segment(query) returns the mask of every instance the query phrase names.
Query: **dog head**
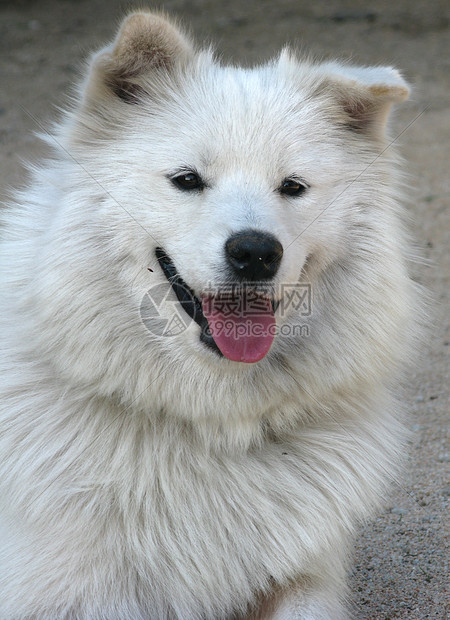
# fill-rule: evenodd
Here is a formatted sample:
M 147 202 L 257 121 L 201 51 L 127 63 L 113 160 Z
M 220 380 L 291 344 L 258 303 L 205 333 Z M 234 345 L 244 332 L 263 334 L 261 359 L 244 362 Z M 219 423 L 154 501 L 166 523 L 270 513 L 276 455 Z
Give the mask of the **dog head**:
M 224 373 L 235 373 L 240 361 L 268 365 L 288 353 L 301 358 L 313 342 L 315 365 L 329 365 L 330 345 L 349 348 L 349 369 L 361 350 L 357 327 L 344 337 L 344 330 L 366 318 L 374 297 L 403 274 L 400 255 L 390 243 L 389 226 L 397 226 L 392 205 L 396 198 L 386 148 L 386 124 L 391 105 L 407 98 L 409 89 L 397 71 L 389 68 L 354 68 L 344 64 L 301 62 L 288 51 L 267 65 L 250 69 L 220 66 L 209 51 L 197 51 L 187 36 L 160 15 L 142 12 L 127 17 L 113 43 L 93 56 L 78 106 L 61 127 L 57 138 L 70 158 L 70 193 L 54 237 L 68 249 L 60 266 L 51 265 L 53 274 L 77 256 L 76 267 L 71 262 L 72 284 L 80 299 L 72 295 L 71 322 L 78 312 L 91 336 L 85 350 L 104 350 L 106 338 L 117 368 L 124 359 L 163 359 L 204 368 L 219 365 Z M 186 327 L 174 338 L 152 334 L 152 322 L 162 317 L 140 321 L 143 294 L 164 284 Z M 316 332 L 305 344 L 297 334 L 277 335 L 277 329 L 298 323 L 299 309 L 287 303 L 298 284 L 312 286 L 315 310 L 303 319 Z M 366 341 L 378 341 L 379 348 L 387 347 L 393 327 L 403 315 L 391 311 L 386 330 L 376 320 Z M 252 298 L 255 304 L 253 318 L 243 320 Z M 227 317 L 224 302 L 235 304 L 235 312 Z M 101 312 L 106 326 L 99 330 L 95 319 Z M 228 317 L 232 335 L 220 331 Z M 383 276 L 375 276 L 377 260 Z M 251 333 L 258 324 L 264 333 Z M 98 366 L 106 371 L 107 358 Z M 238 332 L 244 323 L 250 331 Z M 340 327 L 335 316 L 342 314 Z

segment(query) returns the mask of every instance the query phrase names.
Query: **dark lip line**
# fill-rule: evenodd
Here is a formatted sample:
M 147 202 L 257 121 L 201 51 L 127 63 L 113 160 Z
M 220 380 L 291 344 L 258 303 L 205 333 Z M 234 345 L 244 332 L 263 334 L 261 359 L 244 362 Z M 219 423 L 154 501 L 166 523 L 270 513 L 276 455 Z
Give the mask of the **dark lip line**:
M 154 251 L 159 264 L 166 278 L 171 285 L 177 298 L 184 310 L 201 328 L 200 341 L 221 357 L 224 357 L 222 353 L 217 346 L 210 332 L 208 322 L 202 311 L 201 301 L 195 295 L 193 291 L 180 276 L 173 262 L 163 248 L 157 247 Z
M 157 247 L 155 250 L 155 255 L 162 270 L 166 278 L 171 285 L 178 300 L 186 313 L 201 327 L 200 340 L 202 342 L 220 356 L 224 357 L 214 340 L 209 329 L 209 325 L 207 320 L 203 313 L 201 301 L 195 295 L 193 291 L 180 276 L 172 260 L 163 248 Z M 275 312 L 279 305 L 280 301 L 271 299 L 272 309 Z
M 187 314 L 201 327 L 205 318 L 203 314 L 200 301 L 195 295 L 193 291 L 180 276 L 176 269 L 175 265 L 165 251 L 158 246 L 155 250 L 155 254 L 159 264 L 164 274 L 171 285 L 180 303 Z

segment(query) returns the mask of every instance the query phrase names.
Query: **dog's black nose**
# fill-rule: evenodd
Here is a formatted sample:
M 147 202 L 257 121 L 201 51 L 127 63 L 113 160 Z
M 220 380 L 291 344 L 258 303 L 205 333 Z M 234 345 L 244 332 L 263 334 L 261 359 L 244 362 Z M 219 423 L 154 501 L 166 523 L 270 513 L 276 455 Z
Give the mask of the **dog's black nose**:
M 283 253 L 283 248 L 280 242 L 272 235 L 268 233 L 252 230 L 245 230 L 231 236 L 225 243 L 225 250 L 228 263 L 233 268 L 233 274 L 242 280 L 255 281 L 262 280 L 266 280 L 274 277 L 279 267 Z

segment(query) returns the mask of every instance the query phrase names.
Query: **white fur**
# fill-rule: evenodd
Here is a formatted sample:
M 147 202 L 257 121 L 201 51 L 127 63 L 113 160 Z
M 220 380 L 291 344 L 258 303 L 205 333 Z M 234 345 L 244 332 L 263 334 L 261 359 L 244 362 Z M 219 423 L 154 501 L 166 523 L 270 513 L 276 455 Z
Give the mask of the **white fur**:
M 0 617 L 4 620 L 64 618 L 121 620 L 242 618 L 261 605 L 260 616 L 276 620 L 344 618 L 345 575 L 348 541 L 359 521 L 374 513 L 396 471 L 402 434 L 396 390 L 399 369 L 408 354 L 416 292 L 408 275 L 397 166 L 384 136 L 383 122 L 390 104 L 406 86 L 396 72 L 300 62 L 287 53 L 269 65 L 249 70 L 218 65 L 208 52 L 194 52 L 172 67 L 150 71 L 138 82 L 147 94 L 135 105 L 98 89 L 101 79 L 92 68 L 83 99 L 49 139 L 55 156 L 34 173 L 32 185 L 6 214 L 1 253 L 1 410 Z M 309 326 L 309 337 L 277 337 L 268 356 L 256 364 L 239 364 L 219 357 L 199 342 L 199 328 L 194 322 L 178 338 L 156 338 L 145 329 L 139 317 L 140 300 L 150 285 L 166 281 L 153 255 L 159 245 L 172 256 L 183 279 L 199 294 L 206 285 L 223 280 L 223 245 L 230 233 L 251 227 L 273 232 L 286 249 L 275 283 L 304 281 L 312 283 L 313 312 L 301 321 Z M 349 91 L 351 100 L 369 98 L 381 125 L 370 132 L 344 128 L 342 95 Z M 182 166 L 195 167 L 210 185 L 203 194 L 179 192 L 165 177 Z M 284 178 L 297 173 L 312 186 L 303 197 L 289 199 L 275 191 Z M 280 587 L 286 594 L 267 616 L 263 606 Z M 382 82 L 389 96 L 368 91 Z M 292 313 L 278 322 L 295 323 L 299 318 Z

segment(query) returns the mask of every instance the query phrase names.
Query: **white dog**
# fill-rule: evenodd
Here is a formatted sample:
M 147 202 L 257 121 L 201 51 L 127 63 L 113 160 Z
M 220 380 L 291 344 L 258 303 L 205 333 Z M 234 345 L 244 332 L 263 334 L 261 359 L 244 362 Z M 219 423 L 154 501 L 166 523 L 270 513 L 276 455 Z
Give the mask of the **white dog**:
M 392 68 L 358 68 L 338 63 L 303 62 L 287 51 L 267 65 L 251 69 L 221 66 L 208 51 L 196 50 L 188 38 L 162 16 L 143 12 L 127 17 L 114 42 L 93 57 L 77 104 L 48 139 L 55 157 L 34 174 L 32 186 L 5 215 L 2 248 L 0 413 L 1 417 L 0 612 L 1 620 L 50 619 L 106 620 L 303 619 L 347 618 L 345 580 L 349 543 L 357 525 L 378 507 L 396 470 L 403 436 L 395 386 L 410 345 L 416 292 L 407 270 L 407 241 L 403 223 L 399 177 L 385 130 L 391 105 L 408 98 L 408 86 Z

